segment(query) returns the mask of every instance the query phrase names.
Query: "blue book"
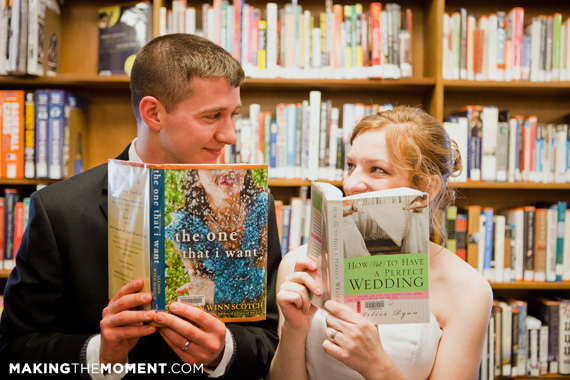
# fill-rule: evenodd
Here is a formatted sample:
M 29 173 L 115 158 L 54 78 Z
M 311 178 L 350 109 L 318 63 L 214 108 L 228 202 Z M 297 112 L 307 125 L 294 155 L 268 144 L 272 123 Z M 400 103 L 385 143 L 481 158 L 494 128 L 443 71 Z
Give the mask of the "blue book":
M 564 201 L 557 202 L 558 215 L 557 238 L 556 266 L 556 281 L 562 281 L 563 269 L 564 243 L 565 225 L 565 216 L 568 202 Z
M 485 243 L 484 247 L 483 268 L 483 275 L 486 279 L 490 280 L 494 279 L 492 264 L 493 256 L 493 249 L 494 243 L 493 234 L 494 226 L 493 222 L 494 210 L 491 208 L 482 208 L 481 214 L 485 216 Z
M 288 254 L 289 243 L 290 221 L 291 209 L 291 205 L 283 205 L 282 210 L 282 217 L 281 240 L 281 249 L 282 255 Z
M 66 94 L 65 90 L 49 90 L 49 112 L 47 142 L 48 175 L 50 179 L 63 179 L 63 154 L 65 131 L 65 118 L 64 109 Z
M 286 155 L 285 178 L 294 178 L 295 169 L 296 165 L 296 144 L 297 140 L 296 136 L 297 132 L 297 108 L 295 104 L 288 104 L 286 107 L 286 129 L 287 133 L 286 146 Z
M 49 108 L 49 90 L 37 90 L 36 95 L 36 155 L 35 159 L 36 165 L 36 178 L 48 178 L 48 130 Z

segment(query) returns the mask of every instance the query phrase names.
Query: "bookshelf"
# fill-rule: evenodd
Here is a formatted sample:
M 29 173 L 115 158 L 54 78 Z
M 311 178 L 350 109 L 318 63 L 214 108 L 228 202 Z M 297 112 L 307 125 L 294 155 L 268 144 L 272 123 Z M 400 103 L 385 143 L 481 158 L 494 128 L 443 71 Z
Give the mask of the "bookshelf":
M 309 90 L 321 90 L 323 100 L 331 99 L 336 106 L 345 103 L 384 103 L 420 105 L 440 121 L 456 110 L 468 104 L 490 104 L 525 115 L 536 114 L 541 121 L 559 123 L 565 114 L 570 113 L 570 82 L 507 82 L 443 80 L 442 75 L 442 14 L 464 7 L 477 16 L 518 6 L 525 8 L 525 20 L 532 16 L 560 12 L 566 17 L 570 16 L 570 3 L 563 0 L 548 0 L 540 2 L 528 0 L 508 0 L 499 2 L 492 0 L 403 0 L 398 3 L 413 10 L 412 56 L 413 60 L 413 77 L 397 80 L 343 79 L 246 79 L 241 93 L 244 110 L 252 103 L 260 103 L 262 111 L 275 111 L 275 104 L 285 102 L 295 102 L 309 98 Z M 130 102 L 129 78 L 124 76 L 101 77 L 97 75 L 98 50 L 97 11 L 99 7 L 118 3 L 118 1 L 101 0 L 97 1 L 78 0 L 65 2 L 62 7 L 62 50 L 61 73 L 53 77 L 0 77 L 0 88 L 7 89 L 61 88 L 71 90 L 89 99 L 88 125 L 89 152 L 84 162 L 87 168 L 94 167 L 119 154 L 136 135 L 136 125 Z M 570 184 L 508 183 L 457 183 L 457 205 L 478 204 L 500 209 L 541 201 L 570 200 Z M 492 284 L 495 294 L 522 297 L 540 292 L 544 294 L 560 293 L 570 297 L 570 283 L 516 283 Z M 309 181 L 293 179 L 270 180 L 270 186 L 275 197 L 285 201 L 298 194 L 301 187 L 310 185 Z M 33 191 L 34 185 L 47 183 L 43 180 L 0 180 L 0 188 L 15 186 Z M 324 10 L 324 1 L 303 0 L 300 5 L 314 13 Z M 154 36 L 158 35 L 158 9 L 163 5 L 170 5 L 169 1 L 155 0 L 153 4 L 154 14 Z M 7 272 L 0 272 L 0 288 L 5 284 Z M 264 9 L 265 1 L 255 0 L 251 4 Z M 278 0 L 279 9 L 287 2 Z M 335 186 L 342 186 L 341 181 L 334 181 Z M 371 2 L 363 2 L 365 10 Z

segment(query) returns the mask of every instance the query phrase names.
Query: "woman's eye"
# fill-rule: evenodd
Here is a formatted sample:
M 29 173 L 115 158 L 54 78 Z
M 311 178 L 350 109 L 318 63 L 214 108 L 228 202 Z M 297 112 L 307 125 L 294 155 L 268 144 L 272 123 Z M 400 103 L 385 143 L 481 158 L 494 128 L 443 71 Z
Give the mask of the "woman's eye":
M 347 168 L 349 171 L 354 169 L 355 166 L 353 164 L 349 163 L 347 163 Z
M 378 167 L 373 167 L 372 170 L 373 173 L 384 173 L 386 172 L 382 169 Z

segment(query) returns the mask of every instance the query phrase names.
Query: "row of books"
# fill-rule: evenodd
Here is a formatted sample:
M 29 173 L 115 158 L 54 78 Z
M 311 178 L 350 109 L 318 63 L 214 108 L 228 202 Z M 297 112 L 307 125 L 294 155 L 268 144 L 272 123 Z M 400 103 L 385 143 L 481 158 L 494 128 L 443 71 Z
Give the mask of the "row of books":
M 60 8 L 58 0 L 11 0 L 9 1 L 0 1 L 0 75 L 10 74 L 19 75 L 53 75 L 57 72 L 62 41 L 60 13 Z
M 325 11 L 314 15 L 295 1 L 279 8 L 277 3 L 267 3 L 264 10 L 238 0 L 234 0 L 233 4 L 225 0 L 214 0 L 212 4 L 204 4 L 198 9 L 188 5 L 188 0 L 173 0 L 171 9 L 160 7 L 160 35 L 178 32 L 200 34 L 228 50 L 243 66 L 248 77 L 331 78 L 399 78 L 412 76 L 411 50 L 412 32 L 412 9 L 402 10 L 400 4 L 372 2 L 368 11 L 359 3 L 352 5 L 333 5 L 331 0 L 325 1 Z
M 2 110 L 0 120 L 0 178 L 37 178 L 62 179 L 83 171 L 83 158 L 86 152 L 87 112 L 87 103 L 86 99 L 64 90 L 42 89 L 40 90 L 0 90 L 0 105 Z
M 473 181 L 510 182 L 527 182 L 562 183 L 570 181 L 570 129 L 567 123 L 570 119 L 570 115 L 565 117 L 565 123 L 541 123 L 535 115 L 511 115 L 509 110 L 501 110 L 496 106 L 469 105 L 460 109 L 444 121 L 444 126 L 450 136 L 457 144 L 462 158 L 463 170 L 456 178 L 457 182 Z
M 28 222 L 29 208 L 29 197 L 22 197 L 19 193 L 17 189 L 10 188 L 6 188 L 0 200 L 0 270 L 10 270 L 14 268 L 16 253 L 18 249 L 25 229 Z
M 516 7 L 507 12 L 501 11 L 478 17 L 469 13 L 465 7 L 450 13 L 443 13 L 443 78 L 459 80 L 530 81 L 564 81 L 570 79 L 570 17 L 564 21 L 561 13 L 533 17 L 525 23 L 524 16 L 524 8 Z
M 304 244 L 307 244 L 309 239 L 310 221 L 311 206 L 310 201 L 305 195 L 301 197 L 290 197 L 289 204 L 285 204 L 282 200 L 275 200 L 276 217 L 281 246 L 281 250 L 283 255 Z M 302 187 L 300 193 L 306 195 L 306 187 Z
M 539 297 L 528 300 L 514 299 L 496 299 L 494 303 L 488 328 L 480 372 L 480 379 L 485 380 L 508 377 L 537 377 L 551 374 L 570 375 L 570 300 L 558 297 Z
M 570 281 L 570 222 L 570 213 L 565 200 L 555 203 L 500 210 L 471 204 L 464 209 L 458 209 L 456 205 L 448 207 L 445 214 L 445 223 L 447 230 L 447 238 L 446 247 L 477 269 L 489 280 L 495 282 L 507 282 L 523 280 L 530 281 Z
M 249 117 L 236 119 L 236 131 L 239 140 L 235 145 L 226 147 L 221 162 L 226 163 L 235 163 L 268 164 L 270 178 L 300 178 L 312 180 L 322 179 L 329 180 L 342 180 L 345 171 L 344 154 L 353 126 L 364 116 L 393 108 L 390 104 L 378 105 L 370 105 L 346 103 L 342 107 L 342 121 L 340 117 L 340 108 L 333 106 L 331 101 L 322 101 L 320 91 L 310 91 L 310 99 L 295 103 L 277 103 L 274 117 L 270 111 L 261 111 L 260 104 L 252 104 L 249 108 Z

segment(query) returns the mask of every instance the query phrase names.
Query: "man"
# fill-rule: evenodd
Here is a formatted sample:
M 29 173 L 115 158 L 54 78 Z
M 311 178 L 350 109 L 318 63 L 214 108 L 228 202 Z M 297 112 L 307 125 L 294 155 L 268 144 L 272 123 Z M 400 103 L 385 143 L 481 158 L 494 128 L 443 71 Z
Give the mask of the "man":
M 36 192 L 31 200 L 29 225 L 17 255 L 17 264 L 8 281 L 4 295 L 5 308 L 0 323 L 0 361 L 2 374 L 8 372 L 11 363 L 96 363 L 110 365 L 129 363 L 167 363 L 166 372 L 175 364 L 204 364 L 205 372 L 183 374 L 187 378 L 215 377 L 260 379 L 266 374 L 277 343 L 276 327 L 278 318 L 274 294 L 277 269 L 281 257 L 272 198 L 269 202 L 269 228 L 267 306 L 267 319 L 261 322 L 224 324 L 200 309 L 179 303 L 172 304 L 169 313 L 139 310 L 138 306 L 150 303 L 150 293 L 139 293 L 143 281 L 137 280 L 124 286 L 110 302 L 107 296 L 107 164 Z M 156 38 L 143 47 L 137 56 L 131 74 L 132 103 L 137 122 L 137 138 L 117 158 L 152 163 L 215 163 L 225 145 L 235 143 L 234 116 L 240 111 L 240 88 L 245 76 L 238 62 L 222 48 L 202 38 L 188 34 L 176 34 Z M 153 320 L 165 327 L 158 328 L 148 325 Z M 123 374 L 110 373 L 115 378 L 121 378 Z M 90 373 L 93 379 L 104 374 Z

